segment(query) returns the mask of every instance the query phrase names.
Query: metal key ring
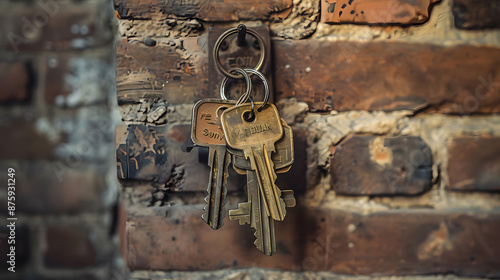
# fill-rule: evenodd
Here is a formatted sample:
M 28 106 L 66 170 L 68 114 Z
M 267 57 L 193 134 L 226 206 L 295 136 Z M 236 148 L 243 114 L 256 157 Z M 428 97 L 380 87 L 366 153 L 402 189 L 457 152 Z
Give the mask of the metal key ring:
M 253 100 L 250 96 L 248 99 L 250 100 L 251 106 L 250 115 L 248 116 L 243 115 L 243 119 L 246 121 L 250 122 L 254 120 L 255 118 L 255 114 L 254 109 L 255 111 L 255 105 Z
M 258 111 L 260 112 L 264 107 L 267 103 L 269 99 L 270 95 L 270 93 L 268 81 L 267 79 L 261 72 L 254 69 L 244 69 L 245 72 L 248 72 L 256 75 L 260 78 L 261 78 L 264 85 L 265 93 L 264 99 L 262 104 L 259 108 Z
M 260 72 L 254 69 L 240 69 L 238 68 L 231 70 L 232 71 L 237 69 L 240 74 L 239 70 L 257 75 L 257 76 L 262 79 L 264 86 L 265 94 L 263 102 L 261 106 L 258 110 L 260 112 L 268 102 L 270 95 L 270 93 L 268 81 L 266 77 Z M 226 100 L 227 100 L 227 98 L 224 93 L 226 84 L 229 79 L 228 77 L 224 77 L 224 78 L 221 84 L 220 93 L 221 99 Z M 246 102 L 250 96 L 250 94 L 244 94 L 246 95 L 243 95 L 238 99 L 237 106 Z M 248 83 L 247 85 L 247 91 L 248 89 Z M 251 86 L 250 89 L 251 91 Z M 246 96 L 245 98 L 243 97 Z
M 242 95 L 241 95 L 236 104 L 236 105 L 240 105 L 246 102 L 250 96 L 252 88 L 252 82 L 249 76 L 245 70 L 238 68 L 236 68 L 231 70 L 231 72 L 235 72 L 239 73 L 245 78 L 246 84 L 247 85 L 246 92 Z M 224 77 L 220 87 L 220 95 L 221 99 L 226 100 L 228 99 L 225 95 L 225 88 L 227 83 L 229 79 L 228 77 Z
M 239 32 L 238 26 L 228 30 L 223 33 L 217 40 L 214 47 L 213 51 L 213 55 L 214 61 L 217 66 L 222 73 L 228 77 L 235 78 L 242 78 L 238 75 L 230 74 L 231 71 L 224 69 L 220 61 L 220 57 L 219 53 L 220 51 L 220 47 L 223 41 L 231 35 Z M 259 60 L 257 64 L 254 69 L 259 71 L 263 64 L 265 57 L 265 47 L 263 39 L 254 31 L 250 29 L 246 29 L 246 32 L 256 39 L 258 40 L 260 46 L 261 54 Z

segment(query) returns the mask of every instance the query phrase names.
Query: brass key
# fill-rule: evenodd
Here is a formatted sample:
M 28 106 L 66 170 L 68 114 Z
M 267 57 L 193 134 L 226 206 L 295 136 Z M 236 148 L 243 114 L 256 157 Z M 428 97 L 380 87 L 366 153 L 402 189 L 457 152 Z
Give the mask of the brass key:
M 255 173 L 262 196 L 267 215 L 275 220 L 282 221 L 286 214 L 285 203 L 281 197 L 281 191 L 275 186 L 276 175 L 271 157 L 271 153 L 275 151 L 275 143 L 283 136 L 283 130 L 277 109 L 273 104 L 267 104 L 255 111 L 252 105 L 244 104 L 227 109 L 223 112 L 221 121 L 227 144 L 232 148 L 243 150 L 245 157 L 250 160 L 252 171 L 250 171 Z M 256 103 L 256 105 L 262 105 L 262 103 Z
M 251 227 L 255 229 L 254 235 L 256 239 L 254 243 L 258 249 L 267 255 L 271 255 L 276 252 L 275 234 L 274 225 L 274 219 L 268 216 L 264 209 L 264 201 L 260 191 L 256 172 L 251 171 L 247 171 L 247 193 L 248 201 L 243 203 L 239 203 L 238 209 L 229 211 L 229 220 L 239 220 L 240 225 L 247 223 L 251 225 Z
M 224 211 L 224 206 L 226 202 L 226 195 L 227 191 L 226 184 L 228 180 L 228 168 L 231 158 L 230 154 L 226 150 L 226 143 L 221 126 L 220 119 L 220 115 L 222 111 L 230 107 L 234 106 L 235 102 L 231 101 L 210 99 L 205 99 L 196 103 L 193 109 L 193 118 L 191 136 L 194 144 L 200 146 L 209 147 L 209 159 L 208 164 L 210 167 L 210 172 L 207 190 L 208 193 L 205 199 L 206 204 L 202 219 L 214 229 L 218 229 L 223 225 Z

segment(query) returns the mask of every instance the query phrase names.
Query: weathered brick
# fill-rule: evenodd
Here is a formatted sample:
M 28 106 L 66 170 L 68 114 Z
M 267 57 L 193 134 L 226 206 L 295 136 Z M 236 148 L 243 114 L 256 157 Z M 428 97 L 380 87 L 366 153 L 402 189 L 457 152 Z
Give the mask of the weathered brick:
M 415 1 L 393 0 L 359 0 L 355 1 L 351 0 L 321 0 L 321 21 L 329 23 L 357 23 L 380 24 L 388 23 L 393 24 L 410 24 L 421 23 L 427 21 L 429 17 L 429 13 L 432 2 L 436 2 L 436 0 L 419 0 Z
M 420 137 L 405 136 L 393 137 L 369 136 L 352 136 L 335 146 L 331 161 L 331 167 L 332 185 L 337 194 L 356 195 L 415 195 L 430 189 L 432 182 L 432 151 Z
M 273 0 L 269 1 L 257 0 L 233 0 L 211 1 L 207 0 L 189 1 L 170 1 L 150 0 L 146 1 L 136 0 L 115 0 L 115 7 L 121 19 L 122 18 L 147 19 L 162 17 L 196 18 L 206 21 L 228 21 L 251 20 L 265 20 L 270 18 L 273 13 L 280 12 L 291 7 L 293 1 L 289 0 Z
M 90 267 L 96 263 L 96 253 L 90 234 L 85 230 L 67 226 L 52 226 L 46 229 L 45 234 L 46 249 L 44 253 L 44 264 L 51 268 L 79 268 Z
M 117 86 L 119 103 L 135 103 L 142 98 L 162 98 L 172 104 L 192 103 L 196 100 L 211 96 L 207 94 L 208 74 L 206 69 L 207 55 L 202 53 L 197 42 L 197 38 L 185 38 L 184 40 L 172 41 L 171 45 L 158 45 L 154 47 L 149 47 L 136 41 L 123 42 L 117 46 Z
M 114 98 L 115 77 L 114 74 L 115 69 L 114 60 L 114 53 L 111 49 L 106 51 L 83 54 L 79 53 L 66 53 L 49 56 L 43 65 L 41 71 L 45 72 L 44 91 L 45 100 L 49 103 L 65 107 L 72 107 L 93 105 L 106 103 L 111 96 Z
M 300 41 L 274 40 L 273 44 L 275 72 L 275 86 L 277 99 L 295 96 L 300 101 L 307 102 L 312 111 L 336 110 L 340 111 L 353 110 L 419 110 L 424 109 L 431 112 L 456 113 L 460 114 L 483 113 L 500 113 L 500 70 L 498 66 L 500 62 L 500 49 L 480 46 L 438 46 L 432 45 L 389 42 L 378 42 L 360 43 L 331 41 L 319 39 L 309 39 Z
M 423 210 L 382 212 L 364 215 L 332 209 L 305 208 L 300 206 L 289 209 L 285 222 L 276 222 L 277 253 L 272 257 L 265 256 L 254 247 L 253 231 L 247 226 L 240 226 L 234 221 L 229 221 L 219 230 L 213 232 L 199 217 L 200 205 L 165 207 L 166 213 L 142 215 L 139 211 L 130 215 L 127 222 L 128 248 L 127 262 L 131 270 L 208 270 L 228 268 L 260 267 L 287 270 L 331 271 L 342 274 L 375 275 L 429 274 L 450 273 L 467 276 L 499 277 L 500 259 L 495 254 L 500 248 L 497 233 L 500 229 L 500 218 L 499 214 L 447 211 Z
M 3 218 L 6 222 L 0 229 L 0 252 L 2 252 L 0 255 L 0 268 L 3 272 L 12 273 L 8 271 L 7 272 L 7 268 L 12 266 L 6 262 L 10 261 L 11 256 L 7 256 L 7 254 L 11 254 L 10 248 L 13 246 L 15 247 L 14 255 L 15 269 L 16 273 L 19 273 L 28 263 L 33 253 L 29 250 L 33 248 L 32 244 L 31 246 L 32 240 L 30 234 L 29 229 L 26 225 L 22 224 L 18 221 L 8 221 Z M 6 226 L 11 222 L 15 222 L 15 234 L 11 236 L 11 230 Z M 3 209 L 7 209 L 6 207 Z
M 24 120 L 17 120 L 5 125 L 0 125 L 0 128 L 4 131 L 9 133 L 9 137 L 0 137 L 0 152 L 3 160 L 10 159 L 24 159 L 29 160 L 41 158 L 54 158 L 54 150 L 58 143 L 55 143 L 49 140 L 46 135 L 42 134 L 36 127 L 35 122 Z
M 496 0 L 484 0 L 480 1 L 468 0 L 454 0 L 452 9 L 454 17 L 454 23 L 457 28 L 470 29 L 500 28 L 500 18 L 497 16 L 500 12 L 500 2 Z
M 104 197 L 108 188 L 105 182 L 105 174 L 95 168 L 85 168 L 83 164 L 77 165 L 71 167 L 59 162 L 44 162 L 34 161 L 29 163 L 25 162 L 22 166 L 18 166 L 4 162 L 0 163 L 0 167 L 4 170 L 11 168 L 16 169 L 16 211 L 19 213 L 45 215 L 46 214 L 73 214 L 85 211 L 95 211 L 109 206 L 105 204 Z M 6 208 L 7 203 L 6 198 L 0 199 L 2 207 Z M 0 179 L 7 182 L 7 173 L 0 174 Z
M 0 91 L 0 103 L 17 102 L 27 102 L 31 98 L 33 85 L 33 72 L 31 67 L 31 63 L 18 61 L 14 62 L 0 61 L 0 83 L 3 87 Z
M 113 8 L 109 1 L 38 1 L 34 2 L 28 1 L 3 1 L 0 6 L 0 23 L 4 27 L 0 42 L 0 48 L 16 52 L 21 51 L 59 50 L 66 49 L 80 49 L 105 45 L 112 43 L 114 35 L 111 20 L 114 16 Z
M 461 191 L 500 191 L 500 138 L 496 137 L 487 138 L 483 137 L 463 136 L 452 140 L 449 147 L 448 166 L 447 170 L 448 174 L 448 178 L 447 189 Z

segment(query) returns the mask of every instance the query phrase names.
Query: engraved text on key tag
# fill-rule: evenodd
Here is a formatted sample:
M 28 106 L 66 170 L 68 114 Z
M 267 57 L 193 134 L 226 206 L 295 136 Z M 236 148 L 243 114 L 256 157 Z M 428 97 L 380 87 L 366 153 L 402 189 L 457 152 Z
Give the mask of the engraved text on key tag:
M 281 121 L 283 128 L 283 134 L 282 138 L 275 143 L 276 152 L 272 154 L 272 159 L 274 164 L 275 172 L 278 173 L 282 173 L 287 172 L 290 168 L 294 160 L 293 133 L 291 128 L 282 118 Z M 228 149 L 229 152 L 234 155 L 233 160 L 233 166 L 242 170 L 251 170 L 250 162 L 246 160 L 244 156 L 243 151 L 229 148 Z

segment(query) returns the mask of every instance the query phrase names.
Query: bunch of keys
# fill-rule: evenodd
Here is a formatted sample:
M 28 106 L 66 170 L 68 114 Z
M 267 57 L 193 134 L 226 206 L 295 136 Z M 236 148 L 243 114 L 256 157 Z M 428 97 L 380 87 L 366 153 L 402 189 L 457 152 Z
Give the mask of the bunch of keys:
M 233 69 L 230 73 L 243 75 L 247 84 L 246 92 L 236 101 L 227 100 L 224 93 L 225 88 L 228 78 L 223 79 L 220 89 L 221 99 L 209 99 L 201 100 L 194 105 L 193 112 L 191 139 L 195 146 L 209 147 L 209 160 L 210 172 L 207 190 L 206 204 L 202 218 L 206 223 L 214 229 L 218 229 L 223 225 L 224 211 L 227 191 L 228 169 L 232 161 L 235 172 L 247 176 L 247 201 L 239 204 L 237 209 L 229 211 L 229 220 L 239 220 L 240 225 L 248 224 L 255 229 L 255 246 L 266 255 L 271 255 L 276 252 L 274 221 L 283 221 L 286 214 L 286 207 L 295 207 L 295 198 L 292 190 L 280 190 L 275 183 L 278 173 L 283 173 L 289 170 L 294 159 L 293 140 L 293 134 L 291 129 L 279 115 L 276 107 L 268 102 L 270 92 L 267 80 L 262 73 L 254 69 Z M 248 73 L 254 74 L 263 80 L 265 91 L 265 97 L 263 102 L 254 102 L 251 96 L 252 83 Z

